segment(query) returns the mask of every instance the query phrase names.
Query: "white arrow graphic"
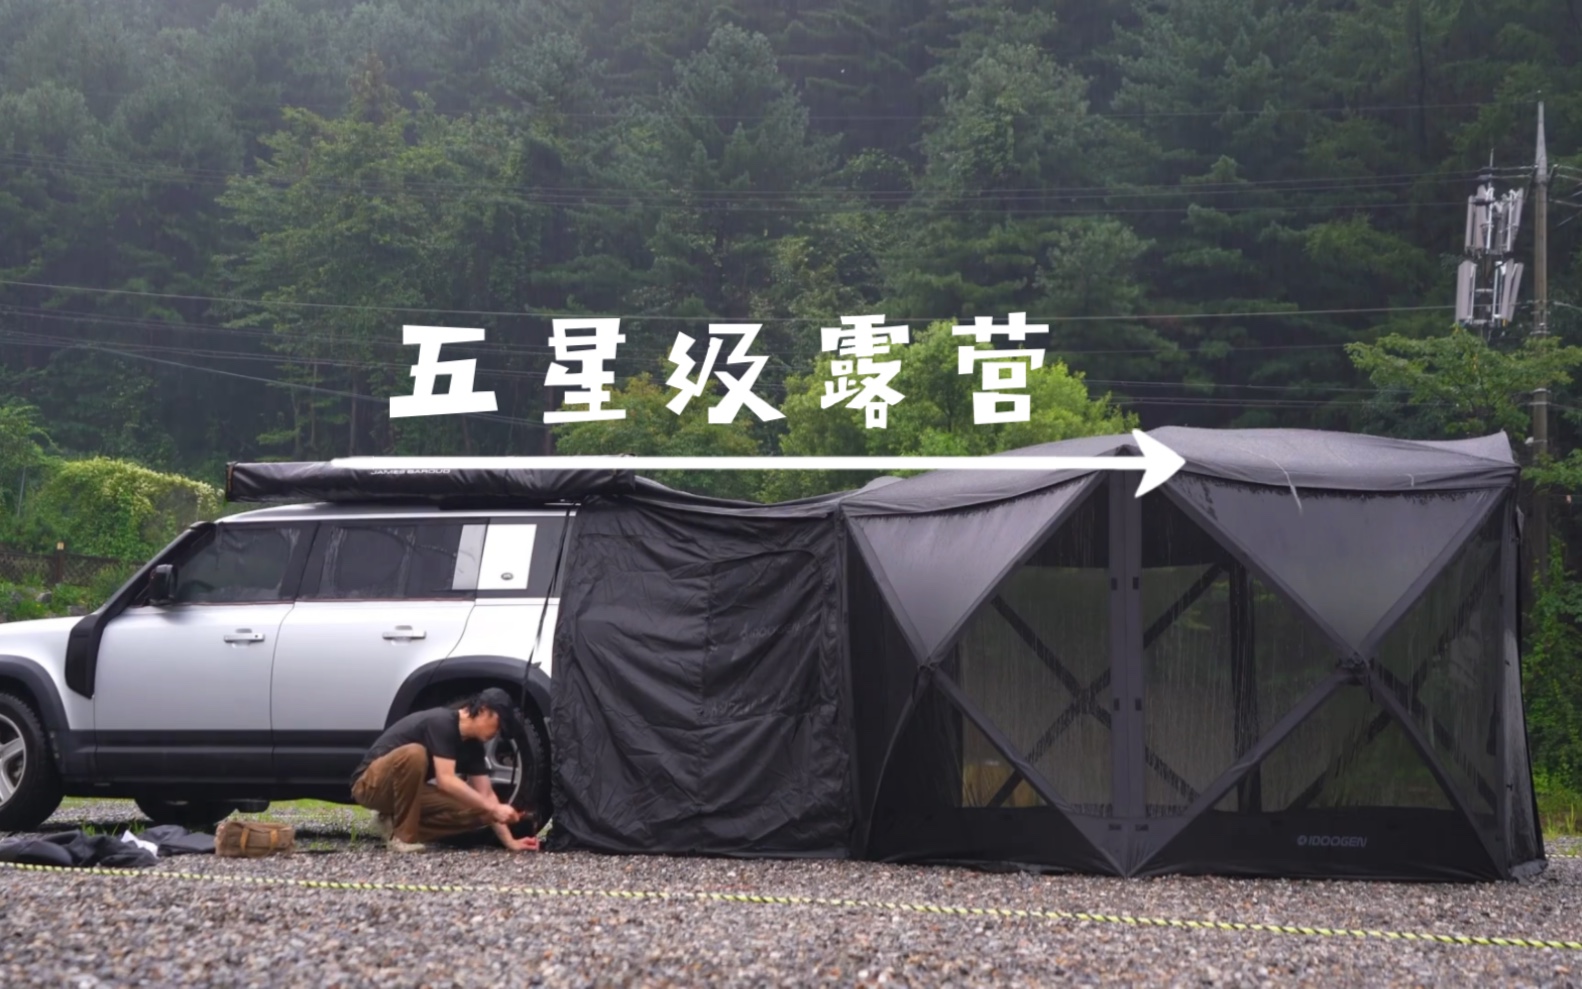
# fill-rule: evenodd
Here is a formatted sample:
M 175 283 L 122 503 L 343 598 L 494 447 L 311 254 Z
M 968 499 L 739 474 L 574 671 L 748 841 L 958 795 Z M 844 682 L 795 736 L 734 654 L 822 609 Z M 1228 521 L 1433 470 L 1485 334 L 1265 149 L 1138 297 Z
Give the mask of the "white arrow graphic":
M 454 469 L 584 470 L 599 469 L 642 471 L 677 470 L 735 470 L 918 471 L 946 470 L 1050 472 L 1074 471 L 1137 470 L 1144 472 L 1137 494 L 1138 498 L 1165 483 L 1185 464 L 1184 458 L 1139 430 L 1132 431 L 1141 457 L 1087 456 L 870 456 L 754 457 L 584 455 L 520 457 L 357 457 L 332 460 L 332 466 L 358 470 L 423 471 Z

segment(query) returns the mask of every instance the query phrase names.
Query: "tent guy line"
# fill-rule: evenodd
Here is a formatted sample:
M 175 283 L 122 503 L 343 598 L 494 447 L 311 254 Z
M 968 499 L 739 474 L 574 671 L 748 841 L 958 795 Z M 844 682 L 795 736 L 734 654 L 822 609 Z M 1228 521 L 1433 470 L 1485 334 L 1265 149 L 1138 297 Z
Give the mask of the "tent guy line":
M 909 902 L 895 902 L 807 896 L 697 891 L 667 891 L 553 888 L 504 885 L 420 884 L 319 880 L 187 872 L 149 872 L 97 867 L 71 867 L 25 863 L 0 862 L 0 869 L 126 879 L 157 879 L 345 891 L 447 894 L 477 893 L 533 897 L 596 898 L 642 902 L 687 902 L 777 906 L 796 906 L 1016 920 L 1035 920 L 1231 932 L 1344 938 L 1411 943 L 1582 951 L 1582 941 L 1500 936 L 1489 936 L 1336 928 L 1269 923 L 1169 918 L 1031 908 L 975 907 Z
M 567 470 L 607 469 L 637 471 L 692 470 L 932 471 L 945 470 L 1051 472 L 1068 471 L 1142 470 L 1143 477 L 1136 493 L 1138 498 L 1164 484 L 1186 463 L 1183 457 L 1140 430 L 1132 430 L 1141 457 L 1091 456 L 822 456 L 804 457 L 756 456 L 742 457 L 586 455 L 514 457 L 360 457 L 333 459 L 332 467 L 385 472 L 425 473 L 472 469 Z

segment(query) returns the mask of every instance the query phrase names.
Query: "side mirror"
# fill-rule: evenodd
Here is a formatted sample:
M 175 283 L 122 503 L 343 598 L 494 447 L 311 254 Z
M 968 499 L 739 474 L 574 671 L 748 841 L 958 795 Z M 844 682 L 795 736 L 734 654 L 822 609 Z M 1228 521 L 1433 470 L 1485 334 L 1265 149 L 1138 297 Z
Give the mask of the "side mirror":
M 163 564 L 155 567 L 152 572 L 149 579 L 149 603 L 153 605 L 163 605 L 171 603 L 174 599 L 176 584 L 176 570 L 173 564 Z

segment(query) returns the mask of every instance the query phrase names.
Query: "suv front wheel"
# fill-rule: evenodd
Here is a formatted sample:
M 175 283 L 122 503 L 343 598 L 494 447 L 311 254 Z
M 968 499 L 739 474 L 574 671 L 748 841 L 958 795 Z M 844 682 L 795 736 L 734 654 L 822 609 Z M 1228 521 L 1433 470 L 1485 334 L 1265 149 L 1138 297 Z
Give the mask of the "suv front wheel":
M 26 702 L 12 695 L 0 693 L 0 832 L 32 831 L 46 821 L 61 804 L 62 790 L 58 772 L 47 746 L 43 729 L 36 715 Z

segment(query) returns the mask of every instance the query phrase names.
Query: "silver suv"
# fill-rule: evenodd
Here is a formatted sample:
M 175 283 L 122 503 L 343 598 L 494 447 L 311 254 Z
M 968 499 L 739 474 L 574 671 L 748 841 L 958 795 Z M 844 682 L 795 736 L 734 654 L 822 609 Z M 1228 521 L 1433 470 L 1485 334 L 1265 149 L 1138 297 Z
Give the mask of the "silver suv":
M 542 823 L 550 816 L 548 736 L 551 652 L 558 598 L 554 580 L 574 511 L 552 509 L 512 511 L 313 504 L 250 511 L 188 529 L 95 612 L 85 617 L 0 624 L 0 832 L 31 830 L 51 816 L 64 796 L 129 797 L 153 820 L 206 829 L 236 809 L 262 811 L 269 801 L 311 798 L 350 803 L 349 777 L 366 749 L 386 726 L 413 710 L 451 703 L 487 686 L 500 686 L 523 699 L 525 732 L 491 745 L 488 762 L 500 796 Z

